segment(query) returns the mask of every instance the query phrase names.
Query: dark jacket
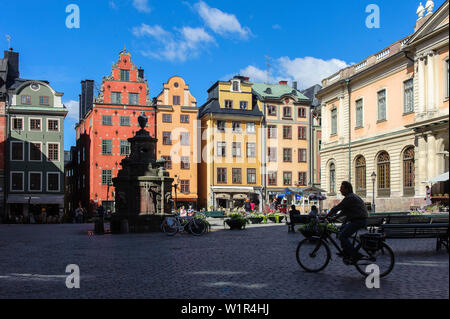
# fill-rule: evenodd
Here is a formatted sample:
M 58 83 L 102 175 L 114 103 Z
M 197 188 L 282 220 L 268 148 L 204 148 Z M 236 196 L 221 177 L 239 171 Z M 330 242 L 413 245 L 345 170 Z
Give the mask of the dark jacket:
M 341 203 L 334 207 L 330 212 L 331 216 L 341 211 L 342 215 L 346 217 L 348 221 L 359 220 L 368 218 L 368 212 L 366 206 L 364 202 L 360 197 L 353 193 L 350 193 L 343 199 Z

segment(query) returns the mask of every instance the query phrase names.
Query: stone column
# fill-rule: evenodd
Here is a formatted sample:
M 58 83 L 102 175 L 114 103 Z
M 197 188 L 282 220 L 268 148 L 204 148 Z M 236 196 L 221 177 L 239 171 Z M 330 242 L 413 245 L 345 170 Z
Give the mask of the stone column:
M 436 138 L 434 134 L 428 134 L 427 138 L 428 156 L 427 165 L 428 171 L 427 169 L 428 175 L 428 180 L 433 178 L 436 177 Z
M 323 143 L 327 143 L 328 141 L 329 134 L 328 129 L 328 122 L 329 114 L 325 104 L 322 104 L 321 108 L 322 120 L 322 139 Z
M 430 112 L 435 111 L 434 90 L 435 92 L 434 81 L 434 52 L 430 52 L 428 53 L 427 62 L 427 81 L 426 85 L 427 91 L 427 112 Z
M 425 185 L 423 182 L 427 180 L 428 175 L 427 168 L 427 144 L 425 140 L 424 136 L 418 136 L 418 156 L 416 168 L 416 195 L 423 197 L 425 196 Z
M 419 99 L 418 97 L 419 107 L 419 113 L 423 113 L 426 111 L 425 104 L 425 76 L 424 71 L 425 73 L 424 62 L 425 64 L 424 58 L 419 58 L 418 61 L 418 72 L 419 82 L 418 91 Z

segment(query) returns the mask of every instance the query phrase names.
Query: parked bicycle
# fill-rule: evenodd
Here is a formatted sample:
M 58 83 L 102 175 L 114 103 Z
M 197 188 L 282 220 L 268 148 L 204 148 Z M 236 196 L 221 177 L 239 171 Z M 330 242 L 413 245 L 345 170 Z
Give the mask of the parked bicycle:
M 378 266 L 380 270 L 380 277 L 385 277 L 393 270 L 395 263 L 395 259 L 393 251 L 385 242 L 385 237 L 381 234 L 368 233 L 360 236 L 356 233 L 353 237 L 352 244 L 362 256 L 357 262 L 351 263 L 346 259 L 343 251 L 332 237 L 333 233 L 337 236 L 339 230 L 333 221 L 326 219 L 322 222 L 313 222 L 300 230 L 306 238 L 298 244 L 296 255 L 297 261 L 302 268 L 308 272 L 319 272 L 325 269 L 331 260 L 331 254 L 330 243 L 337 249 L 339 257 L 343 258 L 346 265 L 353 265 L 362 275 L 367 277 L 366 267 L 373 264 Z
M 195 216 L 183 217 L 178 216 L 172 217 L 166 217 L 161 225 L 161 230 L 165 233 L 170 236 L 174 236 L 179 232 L 187 231 L 195 236 L 202 236 L 207 232 L 209 228 L 207 223 L 204 219 L 199 216 L 193 215 Z

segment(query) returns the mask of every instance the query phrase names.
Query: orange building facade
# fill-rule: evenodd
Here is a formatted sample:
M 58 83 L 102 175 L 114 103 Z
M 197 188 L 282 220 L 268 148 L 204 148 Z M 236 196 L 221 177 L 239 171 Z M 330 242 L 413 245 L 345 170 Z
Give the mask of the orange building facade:
M 133 137 L 139 129 L 138 118 L 143 111 L 149 119 L 147 129 L 153 138 L 156 133 L 156 111 L 152 102 L 148 97 L 149 87 L 144 76 L 144 70 L 138 69 L 131 59 L 131 54 L 125 49 L 119 55 L 119 59 L 113 66 L 111 75 L 103 78 L 99 95 L 95 99 L 93 81 L 82 81 L 82 93 L 80 97 L 80 120 L 76 127 L 76 133 L 77 143 L 73 161 L 74 172 L 71 172 L 75 177 L 73 188 L 73 207 L 77 208 L 79 203 L 92 214 L 98 205 L 102 205 L 108 210 L 114 211 L 114 189 L 112 185 L 112 179 L 116 177 L 121 167 L 121 162 L 130 152 L 129 138 Z
M 189 88 L 184 79 L 178 76 L 174 76 L 165 83 L 162 91 L 157 98 L 157 157 L 166 160 L 166 168 L 169 172 L 171 177 L 175 179 L 176 189 L 172 191 L 173 198 L 176 203 L 177 207 L 185 206 L 186 210 L 190 206 L 197 208 L 198 197 L 197 168 L 198 159 L 197 126 L 197 118 L 198 114 L 197 101 L 190 93 Z

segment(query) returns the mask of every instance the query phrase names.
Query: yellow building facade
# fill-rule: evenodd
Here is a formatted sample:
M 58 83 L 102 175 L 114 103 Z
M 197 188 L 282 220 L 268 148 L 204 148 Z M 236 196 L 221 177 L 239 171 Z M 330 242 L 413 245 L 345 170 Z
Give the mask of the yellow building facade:
M 262 127 L 263 115 L 252 93 L 252 84 L 248 78 L 237 76 L 229 81 L 217 81 L 208 91 L 208 101 L 199 109 L 199 119 L 201 126 L 199 130 L 201 135 L 201 159 L 198 172 L 199 182 L 199 202 L 201 208 L 212 209 L 231 209 L 243 206 L 247 198 L 256 204 L 257 208 L 261 211 L 263 198 L 262 193 L 261 163 Z

